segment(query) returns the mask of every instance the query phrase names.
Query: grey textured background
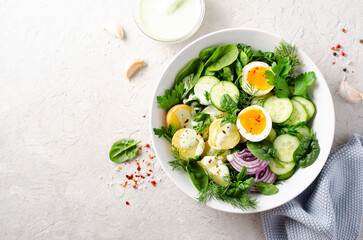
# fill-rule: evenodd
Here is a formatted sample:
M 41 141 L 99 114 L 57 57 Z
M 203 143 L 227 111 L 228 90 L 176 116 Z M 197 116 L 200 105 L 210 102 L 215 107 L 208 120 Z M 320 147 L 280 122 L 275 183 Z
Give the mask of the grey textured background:
M 349 104 L 343 101 L 337 93 L 339 83 L 343 76 L 342 68 L 350 61 L 348 80 L 362 90 L 363 44 L 358 43 L 363 37 L 363 2 L 359 0 L 345 1 L 295 1 L 291 0 L 265 1 L 248 1 L 206 0 L 206 14 L 201 29 L 190 39 L 179 44 L 166 45 L 150 40 L 141 33 L 133 22 L 131 10 L 131 1 L 124 0 L 92 1 L 69 0 L 61 1 L 14 1 L 0 0 L 0 147 L 0 239 L 146 239 L 264 239 L 259 214 L 236 215 L 219 212 L 200 205 L 176 188 L 161 170 L 155 158 L 151 161 L 157 186 L 153 188 L 147 180 L 136 190 L 131 187 L 122 188 L 126 175 L 136 170 L 135 163 L 124 165 L 121 171 L 115 171 L 116 165 L 108 160 L 108 151 L 114 141 L 129 136 L 150 144 L 150 133 L 148 128 L 149 104 L 155 84 L 160 74 L 175 54 L 188 43 L 207 33 L 229 27 L 248 27 L 259 28 L 282 35 L 285 39 L 293 41 L 311 57 L 322 71 L 333 95 L 336 113 L 336 132 L 334 147 L 348 140 L 354 132 L 363 134 L 362 122 L 363 116 L 362 104 Z M 124 64 L 137 56 L 146 60 L 147 65 L 129 83 L 124 76 Z M 118 21 L 124 28 L 127 39 L 120 41 L 103 31 L 103 24 L 109 21 Z M 330 48 L 338 43 L 343 46 L 346 57 L 334 58 Z M 139 160 L 147 159 L 147 154 L 144 150 Z M 340 31 L 342 27 L 347 29 L 346 35 Z M 126 207 L 125 201 L 129 201 L 131 205 Z

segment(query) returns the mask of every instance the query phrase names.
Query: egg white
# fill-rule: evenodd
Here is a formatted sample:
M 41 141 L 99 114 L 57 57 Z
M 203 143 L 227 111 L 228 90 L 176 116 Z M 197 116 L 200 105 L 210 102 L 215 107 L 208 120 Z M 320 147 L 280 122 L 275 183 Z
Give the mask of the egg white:
M 259 67 L 264 67 L 269 69 L 270 71 L 271 69 L 271 67 L 267 64 L 263 62 L 255 61 L 257 62 L 252 62 L 248 64 L 243 68 L 242 77 L 242 89 L 247 93 L 251 95 L 253 95 L 256 89 L 250 89 L 250 87 L 248 87 L 249 83 L 247 77 L 248 73 L 252 68 Z M 259 90 L 256 94 L 255 92 L 255 96 L 261 96 L 269 93 L 273 88 L 273 87 L 269 89 L 264 91 Z
M 239 117 L 237 118 L 237 122 L 236 124 L 241 135 L 248 140 L 252 142 L 257 142 L 261 141 L 267 137 L 271 131 L 272 127 L 272 121 L 270 116 L 267 111 L 263 108 L 259 106 L 255 105 L 252 105 L 252 106 L 245 108 L 240 112 L 238 116 L 251 109 L 258 109 L 262 111 L 266 118 L 266 125 L 264 130 L 259 134 L 255 135 L 250 133 L 245 129 L 243 128 Z

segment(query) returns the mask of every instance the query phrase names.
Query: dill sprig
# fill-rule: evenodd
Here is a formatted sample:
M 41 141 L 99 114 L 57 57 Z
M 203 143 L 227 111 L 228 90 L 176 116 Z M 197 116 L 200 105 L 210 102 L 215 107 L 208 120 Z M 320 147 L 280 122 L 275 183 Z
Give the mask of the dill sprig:
M 177 147 L 173 145 L 172 146 L 171 153 L 175 160 L 169 161 L 169 165 L 172 166 L 172 170 L 179 170 L 181 169 L 186 170 L 186 161 L 184 161 L 180 154 L 180 153 Z
M 209 200 L 213 198 L 214 198 L 221 201 L 229 203 L 229 204 L 242 210 L 247 210 L 251 208 L 254 209 L 257 204 L 257 200 L 252 198 L 245 192 L 238 198 L 228 196 L 229 185 L 226 187 L 220 186 L 210 180 L 208 184 L 208 187 L 200 192 L 198 197 L 198 201 L 201 203 L 205 203 Z
M 291 64 L 292 68 L 291 73 L 292 74 L 296 71 L 297 67 L 302 64 L 300 60 L 299 56 L 296 51 L 296 46 L 289 43 L 283 40 L 282 39 L 278 46 L 275 47 L 275 51 L 274 52 L 277 60 L 287 57 L 290 59 Z

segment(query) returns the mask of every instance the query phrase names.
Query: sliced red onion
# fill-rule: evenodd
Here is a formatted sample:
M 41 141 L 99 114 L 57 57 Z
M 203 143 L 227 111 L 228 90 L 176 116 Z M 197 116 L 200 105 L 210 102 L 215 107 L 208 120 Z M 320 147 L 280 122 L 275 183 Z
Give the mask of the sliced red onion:
M 244 165 L 247 169 L 247 174 L 249 175 L 258 173 L 265 169 L 268 165 L 269 163 L 270 162 L 261 160 L 255 157 L 248 149 L 245 149 L 241 152 L 237 152 L 231 155 L 233 156 L 228 158 L 228 159 L 230 163 L 236 171 L 240 172 Z
M 258 173 L 256 175 L 254 183 L 260 182 L 264 182 L 273 184 L 276 180 L 277 179 L 277 175 L 271 172 L 270 168 L 268 167 L 267 167 Z M 250 192 L 258 192 L 255 186 L 253 184 L 251 188 L 250 187 Z

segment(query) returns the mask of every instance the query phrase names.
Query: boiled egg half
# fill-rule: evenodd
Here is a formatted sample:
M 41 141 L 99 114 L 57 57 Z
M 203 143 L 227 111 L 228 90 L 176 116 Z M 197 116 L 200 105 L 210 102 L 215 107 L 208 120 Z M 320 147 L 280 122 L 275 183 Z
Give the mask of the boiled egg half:
M 270 116 L 267 111 L 263 108 L 256 105 L 254 105 L 243 109 L 239 114 L 237 120 L 237 126 L 240 133 L 243 137 L 252 142 L 257 142 L 261 141 L 266 138 L 269 134 L 272 128 L 272 121 Z
M 263 62 L 255 61 L 257 62 L 252 62 L 248 64 L 243 68 L 242 77 L 242 89 L 247 93 L 251 95 L 260 96 L 264 95 L 270 92 L 274 87 L 274 86 L 267 83 L 268 79 L 265 76 L 265 71 L 267 70 L 271 71 L 271 67 L 267 64 Z

